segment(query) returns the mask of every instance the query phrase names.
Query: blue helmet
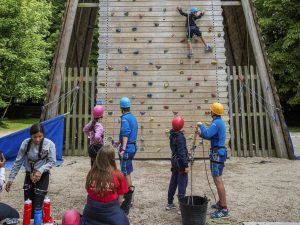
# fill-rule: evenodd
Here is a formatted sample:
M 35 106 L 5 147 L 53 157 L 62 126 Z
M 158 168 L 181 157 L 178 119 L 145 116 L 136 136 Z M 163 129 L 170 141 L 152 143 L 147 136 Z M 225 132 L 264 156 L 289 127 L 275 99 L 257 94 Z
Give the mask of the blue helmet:
M 131 102 L 129 98 L 127 97 L 122 97 L 120 100 L 120 108 L 130 108 L 131 106 Z
M 199 9 L 195 7 L 192 7 L 190 11 L 191 13 L 195 13 L 199 11 Z

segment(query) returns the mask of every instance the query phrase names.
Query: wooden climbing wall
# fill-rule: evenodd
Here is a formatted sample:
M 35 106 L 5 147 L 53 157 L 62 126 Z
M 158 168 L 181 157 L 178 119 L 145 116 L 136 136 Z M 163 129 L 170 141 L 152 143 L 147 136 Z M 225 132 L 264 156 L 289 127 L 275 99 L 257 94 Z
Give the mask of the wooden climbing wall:
M 209 105 L 217 100 L 225 105 L 225 114 L 224 119 L 229 132 L 227 77 L 226 72 L 222 9 L 220 0 L 185 1 L 167 0 L 162 1 L 156 0 L 99 0 L 100 7 L 99 32 L 100 30 L 97 88 L 97 99 L 102 101 L 106 109 L 105 117 L 103 121 L 106 131 L 105 135 L 106 141 L 117 140 L 119 132 L 119 119 L 120 115 L 119 102 L 120 97 L 127 96 L 132 100 L 132 111 L 137 117 L 139 124 L 138 144 L 139 148 L 137 158 L 170 158 L 170 153 L 168 135 L 174 112 L 184 117 L 185 121 L 185 135 L 188 141 L 188 148 L 191 147 L 194 128 L 196 121 L 211 122 Z M 202 41 L 193 41 L 194 56 L 191 60 L 187 58 L 187 48 L 186 43 L 182 42 L 186 34 L 185 22 L 186 18 L 181 16 L 175 8 L 180 5 L 186 13 L 192 7 L 206 10 L 205 14 L 197 23 L 203 33 L 204 40 L 214 47 L 212 53 L 206 53 Z M 198 141 L 196 156 L 203 157 L 202 148 Z M 209 149 L 209 141 L 204 141 L 205 150 L 204 157 L 206 157 Z

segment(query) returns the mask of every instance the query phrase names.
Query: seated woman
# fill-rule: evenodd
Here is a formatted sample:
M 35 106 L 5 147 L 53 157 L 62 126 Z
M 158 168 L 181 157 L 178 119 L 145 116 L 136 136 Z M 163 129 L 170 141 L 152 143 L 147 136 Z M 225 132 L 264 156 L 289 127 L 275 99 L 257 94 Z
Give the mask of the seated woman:
M 128 219 L 124 212 L 120 207 L 123 200 L 123 196 L 128 190 L 126 180 L 124 176 L 121 171 L 117 169 L 115 159 L 115 153 L 113 147 L 110 145 L 104 145 L 100 151 L 98 151 L 96 159 L 92 167 L 87 176 L 86 183 L 86 188 L 88 195 L 87 199 L 87 203 L 85 206 L 81 220 L 81 225 L 129 225 Z
M 5 225 L 7 224 L 14 225 L 18 224 L 19 212 L 18 214 L 17 210 L 8 205 L 4 203 L 0 202 L 0 224 L 4 224 Z M 5 158 L 2 152 L 0 150 L 0 192 L 2 192 L 5 182 Z

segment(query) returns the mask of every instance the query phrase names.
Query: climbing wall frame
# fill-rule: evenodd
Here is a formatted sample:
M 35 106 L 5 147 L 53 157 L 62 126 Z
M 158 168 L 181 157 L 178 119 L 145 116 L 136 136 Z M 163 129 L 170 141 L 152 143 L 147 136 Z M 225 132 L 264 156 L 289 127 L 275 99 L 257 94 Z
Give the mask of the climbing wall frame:
M 217 100 L 225 105 L 225 120 L 228 134 L 228 87 L 225 62 L 225 54 L 222 9 L 220 0 L 185 1 L 167 0 L 162 1 L 156 0 L 99 0 L 99 30 L 100 34 L 99 41 L 99 51 L 97 89 L 97 99 L 105 105 L 106 113 L 103 121 L 105 128 L 105 141 L 117 140 L 119 132 L 119 119 L 120 115 L 119 102 L 120 97 L 127 96 L 132 100 L 132 111 L 137 117 L 139 124 L 138 144 L 139 148 L 137 158 L 166 158 L 170 157 L 168 134 L 174 113 L 183 116 L 185 120 L 185 135 L 188 141 L 188 147 L 191 147 L 194 126 L 197 121 L 207 122 L 211 121 L 209 105 Z M 186 13 L 191 6 L 206 10 L 205 14 L 197 23 L 201 30 L 205 40 L 214 47 L 212 53 L 205 53 L 204 44 L 200 41 L 193 41 L 194 56 L 191 60 L 187 58 L 187 47 L 184 41 L 186 33 L 185 22 L 186 18 L 181 16 L 175 8 L 180 5 Z M 204 157 L 199 142 L 195 157 Z M 206 158 L 209 147 L 209 142 L 204 141 Z

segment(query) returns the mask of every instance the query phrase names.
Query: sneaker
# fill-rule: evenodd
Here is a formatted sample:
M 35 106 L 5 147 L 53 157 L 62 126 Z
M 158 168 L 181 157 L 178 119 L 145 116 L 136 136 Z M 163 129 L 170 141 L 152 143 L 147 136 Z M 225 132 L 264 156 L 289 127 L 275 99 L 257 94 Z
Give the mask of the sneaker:
M 217 210 L 211 214 L 211 218 L 213 219 L 228 218 L 229 216 L 229 209 L 219 209 Z
M 165 208 L 167 210 L 176 209 L 176 207 L 174 203 L 170 204 L 167 204 Z
M 216 209 L 221 209 L 220 204 L 219 206 L 219 201 L 217 202 L 216 203 L 211 205 L 211 208 Z

